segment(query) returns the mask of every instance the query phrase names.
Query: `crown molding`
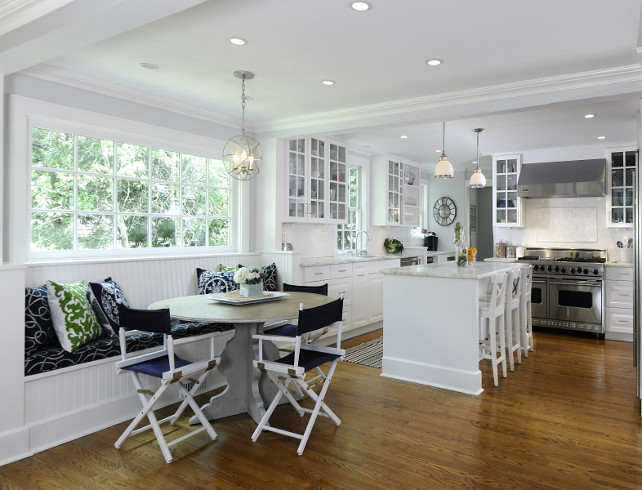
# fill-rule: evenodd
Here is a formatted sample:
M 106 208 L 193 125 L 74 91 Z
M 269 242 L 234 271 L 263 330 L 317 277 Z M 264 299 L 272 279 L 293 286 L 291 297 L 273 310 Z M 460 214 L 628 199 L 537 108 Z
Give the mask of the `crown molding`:
M 6 0 L 0 4 L 0 36 L 27 24 L 69 3 L 73 0 Z
M 23 70 L 18 74 L 74 88 L 157 109 L 229 127 L 241 128 L 242 119 L 206 110 L 140 91 L 79 74 L 45 64 Z M 253 126 L 246 121 L 246 128 L 249 132 L 253 132 Z
M 451 107 L 511 99 L 573 90 L 607 86 L 619 83 L 642 82 L 642 66 L 637 64 L 618 67 L 510 83 L 402 100 L 306 115 L 300 117 L 279 119 L 256 125 L 255 130 L 260 133 L 285 131 L 332 123 L 333 124 L 374 120 L 402 114 L 418 113 Z

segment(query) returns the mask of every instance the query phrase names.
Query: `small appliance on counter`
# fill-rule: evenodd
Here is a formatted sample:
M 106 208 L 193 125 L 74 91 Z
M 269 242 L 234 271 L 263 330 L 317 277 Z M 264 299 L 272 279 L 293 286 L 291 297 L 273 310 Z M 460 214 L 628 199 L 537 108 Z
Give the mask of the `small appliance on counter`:
M 424 239 L 424 246 L 428 248 L 426 249 L 429 251 L 436 251 L 438 247 L 438 238 L 434 232 L 428 232 L 427 236 Z

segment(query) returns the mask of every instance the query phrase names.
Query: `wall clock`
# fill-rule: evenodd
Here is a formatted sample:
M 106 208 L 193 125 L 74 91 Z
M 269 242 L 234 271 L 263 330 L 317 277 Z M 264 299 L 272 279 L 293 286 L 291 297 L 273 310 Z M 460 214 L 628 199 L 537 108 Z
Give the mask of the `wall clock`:
M 435 203 L 433 207 L 433 215 L 435 220 L 439 225 L 444 226 L 450 225 L 454 220 L 456 216 L 456 207 L 454 202 L 448 197 L 440 197 Z

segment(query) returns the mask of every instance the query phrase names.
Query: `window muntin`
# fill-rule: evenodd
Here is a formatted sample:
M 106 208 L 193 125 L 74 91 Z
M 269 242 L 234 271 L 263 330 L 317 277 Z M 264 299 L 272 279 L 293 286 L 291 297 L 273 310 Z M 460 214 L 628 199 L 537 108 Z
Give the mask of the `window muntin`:
M 231 181 L 219 159 L 121 142 L 34 126 L 32 130 L 31 209 L 31 252 L 37 252 L 192 247 L 229 247 L 231 234 Z

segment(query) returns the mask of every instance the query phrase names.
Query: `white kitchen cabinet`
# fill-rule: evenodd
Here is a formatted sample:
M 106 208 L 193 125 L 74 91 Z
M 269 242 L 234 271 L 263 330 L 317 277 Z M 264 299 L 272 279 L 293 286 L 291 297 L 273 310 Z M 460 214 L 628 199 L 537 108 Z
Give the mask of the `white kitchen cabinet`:
M 379 322 L 383 320 L 383 275 L 380 270 L 390 268 L 399 267 L 399 259 L 380 261 L 355 263 L 353 269 L 353 288 L 352 321 L 353 328 L 357 328 L 374 323 Z
M 618 227 L 631 228 L 633 225 L 634 207 L 634 187 L 635 171 L 637 167 L 637 152 L 635 148 L 622 148 L 624 149 L 611 150 L 607 174 L 607 226 L 615 228 Z
M 418 226 L 420 218 L 420 190 L 419 183 L 420 179 L 418 167 L 395 158 L 384 156 L 378 156 L 371 159 L 372 204 L 372 224 L 382 226 L 392 226 L 396 225 L 409 226 Z
M 521 198 L 518 197 L 517 189 L 519 173 L 521 168 L 521 155 L 517 154 L 513 155 L 493 155 L 493 225 L 500 227 L 519 227 L 523 226 L 522 220 L 521 203 Z
M 605 338 L 611 340 L 633 341 L 633 302 L 634 298 L 633 285 L 633 268 L 626 266 L 608 266 L 607 264 L 604 283 L 605 291 L 605 310 L 604 314 L 605 326 Z
M 322 139 L 312 138 L 290 140 L 286 142 L 286 187 L 287 191 L 285 221 L 290 222 L 326 223 L 345 223 L 347 219 L 347 201 L 345 148 Z
M 343 308 L 343 331 L 349 331 L 351 326 L 352 283 L 353 267 L 352 263 L 342 263 L 338 264 L 321 265 L 304 267 L 303 272 L 303 277 L 304 285 L 313 286 L 328 284 L 328 296 L 337 298 L 343 295 L 344 299 Z

